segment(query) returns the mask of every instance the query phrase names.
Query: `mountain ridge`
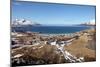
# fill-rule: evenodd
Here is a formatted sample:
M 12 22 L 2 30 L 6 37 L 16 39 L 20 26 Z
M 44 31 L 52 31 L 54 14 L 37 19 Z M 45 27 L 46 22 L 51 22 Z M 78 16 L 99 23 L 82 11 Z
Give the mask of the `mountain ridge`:
M 24 19 L 14 19 L 16 20 L 12 21 L 11 25 L 12 27 L 16 27 L 17 25 L 17 27 L 24 26 L 31 26 L 42 25 L 40 24 L 39 23 L 28 20 Z

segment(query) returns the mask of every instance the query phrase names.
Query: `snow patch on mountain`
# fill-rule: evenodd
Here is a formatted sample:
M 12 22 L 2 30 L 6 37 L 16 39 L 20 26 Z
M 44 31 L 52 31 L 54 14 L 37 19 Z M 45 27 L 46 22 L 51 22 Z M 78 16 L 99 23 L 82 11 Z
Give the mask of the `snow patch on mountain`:
M 30 21 L 31 20 L 21 19 L 14 19 L 16 20 L 12 21 L 12 25 L 15 26 L 17 26 L 20 25 L 18 26 L 23 25 L 40 25 L 38 23 Z

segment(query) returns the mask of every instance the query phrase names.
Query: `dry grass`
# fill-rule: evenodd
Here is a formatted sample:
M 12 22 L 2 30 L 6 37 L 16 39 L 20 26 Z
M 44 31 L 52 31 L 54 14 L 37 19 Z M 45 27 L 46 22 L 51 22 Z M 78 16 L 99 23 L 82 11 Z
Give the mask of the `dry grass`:
M 23 54 L 25 55 L 20 58 L 22 58 L 26 61 L 30 60 L 31 58 L 31 60 L 36 62 L 40 61 L 45 62 L 42 64 L 52 64 L 56 63 L 54 64 L 59 63 L 64 63 L 65 61 L 64 57 L 60 54 L 55 52 L 56 49 L 58 49 L 54 46 L 48 45 L 43 46 L 42 48 L 38 48 L 41 46 L 29 47 L 25 47 L 21 49 L 15 50 L 14 49 L 15 52 L 11 55 L 14 56 L 18 54 Z M 32 49 L 35 48 L 37 49 Z M 38 64 L 40 64 L 39 62 Z
M 25 54 L 20 58 L 22 58 L 26 61 L 31 61 L 31 60 L 36 62 L 38 64 L 51 64 L 62 63 L 67 62 L 64 57 L 63 57 L 61 53 L 57 53 L 56 50 L 58 49 L 54 46 L 49 45 L 45 45 L 41 44 L 41 45 L 34 46 L 30 45 L 28 45 L 25 47 L 20 48 L 12 49 L 13 53 L 12 52 L 12 57 L 18 54 Z M 91 45 L 88 44 L 88 38 L 86 36 L 82 35 L 79 39 L 74 40 L 71 45 L 67 46 L 65 44 L 64 49 L 66 50 L 72 54 L 73 55 L 77 57 L 84 57 L 85 59 L 85 61 L 92 61 L 96 60 L 96 51 L 91 49 L 90 45 L 91 47 Z M 28 36 L 26 37 L 19 37 L 19 38 L 21 42 L 25 42 L 29 40 L 32 40 L 37 37 L 34 36 L 30 37 Z M 67 37 L 53 37 L 53 39 L 63 40 L 67 40 L 71 38 Z M 92 31 L 88 30 L 89 33 L 94 33 L 93 40 L 93 42 L 96 38 L 95 37 L 95 31 L 91 30 Z M 40 36 L 40 40 L 50 40 L 50 38 L 41 38 Z M 88 45 L 89 47 L 89 48 L 87 47 Z M 41 47 L 42 46 L 44 47 Z
M 84 57 L 85 59 L 85 61 L 92 61 L 96 60 L 96 51 L 88 48 L 86 47 L 88 44 L 87 38 L 84 37 L 86 36 L 81 36 L 80 38 L 74 41 L 73 42 L 71 45 L 67 46 L 65 46 L 65 50 L 69 51 L 70 53 L 78 57 Z

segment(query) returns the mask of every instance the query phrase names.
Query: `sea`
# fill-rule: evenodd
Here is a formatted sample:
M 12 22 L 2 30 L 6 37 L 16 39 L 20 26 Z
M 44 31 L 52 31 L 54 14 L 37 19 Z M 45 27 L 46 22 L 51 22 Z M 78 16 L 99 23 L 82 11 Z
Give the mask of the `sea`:
M 92 27 L 90 26 L 22 26 L 20 27 L 12 27 L 12 32 L 15 32 L 13 31 L 18 32 L 27 32 L 27 31 L 40 33 L 47 34 L 62 34 L 73 33 L 78 32 L 83 30 L 90 29 Z

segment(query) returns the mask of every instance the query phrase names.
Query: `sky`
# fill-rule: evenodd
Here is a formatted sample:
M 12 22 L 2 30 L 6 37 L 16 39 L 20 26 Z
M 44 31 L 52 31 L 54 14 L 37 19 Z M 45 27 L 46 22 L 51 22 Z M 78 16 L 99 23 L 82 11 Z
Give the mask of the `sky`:
M 31 20 L 31 21 L 46 25 L 65 25 L 76 24 L 87 23 L 85 22 L 95 21 L 95 6 L 83 5 L 85 6 L 81 5 L 65 4 L 57 4 L 51 3 L 53 4 L 49 3 L 45 3 L 33 2 L 27 2 L 13 1 L 12 4 L 12 20 L 19 19 L 24 19 Z

